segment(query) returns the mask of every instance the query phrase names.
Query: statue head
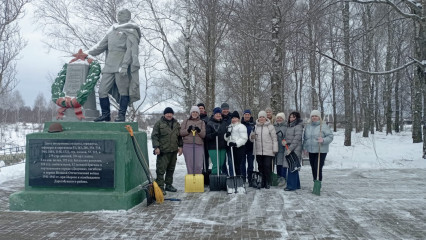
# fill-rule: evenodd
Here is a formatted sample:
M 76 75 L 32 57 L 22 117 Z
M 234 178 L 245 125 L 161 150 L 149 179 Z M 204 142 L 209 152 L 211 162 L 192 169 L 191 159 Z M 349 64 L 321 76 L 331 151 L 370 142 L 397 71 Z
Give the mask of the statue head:
M 129 22 L 131 18 L 131 12 L 127 9 L 124 9 L 120 10 L 117 14 L 117 20 L 119 24 L 123 24 Z

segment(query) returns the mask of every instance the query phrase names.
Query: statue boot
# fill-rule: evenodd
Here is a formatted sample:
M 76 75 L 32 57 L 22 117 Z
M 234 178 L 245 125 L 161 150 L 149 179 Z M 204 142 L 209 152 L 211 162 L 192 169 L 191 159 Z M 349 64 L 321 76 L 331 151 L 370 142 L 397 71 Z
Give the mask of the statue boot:
M 101 108 L 102 115 L 95 119 L 94 118 L 94 122 L 98 122 L 105 121 L 107 122 L 111 120 L 110 115 L 110 102 L 108 97 L 104 98 L 99 98 L 99 100 Z
M 125 122 L 125 118 L 127 109 L 129 102 L 130 99 L 129 96 L 121 96 L 120 99 L 119 107 L 118 116 L 115 120 L 115 122 Z

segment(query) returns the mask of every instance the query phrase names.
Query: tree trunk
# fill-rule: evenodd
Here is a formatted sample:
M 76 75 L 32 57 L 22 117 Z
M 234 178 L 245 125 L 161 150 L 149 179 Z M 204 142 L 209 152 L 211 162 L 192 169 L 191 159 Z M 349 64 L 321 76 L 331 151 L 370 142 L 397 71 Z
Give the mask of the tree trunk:
M 184 81 L 185 93 L 184 97 L 185 107 L 186 112 L 190 112 L 189 111 L 193 103 L 192 102 L 192 97 L 191 99 L 192 91 L 191 87 L 190 66 L 190 57 L 191 35 L 190 31 L 191 23 L 191 11 L 190 0 L 185 0 L 186 8 L 186 20 L 184 36 L 185 40 L 185 56 L 184 77 Z
M 351 146 L 352 114 L 351 93 L 350 86 L 349 69 L 344 67 L 344 93 L 345 115 L 345 129 L 344 146 Z M 349 24 L 349 2 L 343 2 L 344 6 L 342 11 L 344 39 L 343 38 L 344 54 L 345 64 L 350 64 L 350 48 L 349 39 L 350 35 Z
M 362 107 L 364 115 L 363 116 L 363 137 L 368 137 L 370 129 L 371 115 L 370 108 L 371 110 L 370 97 L 370 85 L 371 79 L 370 81 L 371 76 L 368 74 L 362 74 L 362 100 L 361 98 L 362 103 Z M 366 34 L 364 37 L 364 41 L 365 49 L 363 55 L 364 55 L 363 64 L 363 69 L 369 72 L 370 68 L 370 64 L 372 51 L 373 31 L 369 31 L 371 22 L 372 22 L 371 15 L 370 5 L 366 5 L 366 12 L 362 18 L 364 27 Z
M 385 76 L 385 84 L 386 88 L 384 96 L 384 101 L 386 105 L 386 115 L 385 113 L 386 119 L 386 134 L 392 134 L 392 108 L 391 104 L 392 94 L 392 75 L 388 74 L 386 75 Z M 389 24 L 388 25 L 388 43 L 386 53 L 386 57 L 385 70 L 388 71 L 392 68 L 392 61 L 393 41 L 394 37 L 393 36 L 393 27 L 390 20 L 390 16 L 388 19 Z
M 273 0 L 273 6 L 272 27 L 272 41 L 274 46 L 273 49 L 272 69 L 271 82 L 271 107 L 274 113 L 278 112 L 281 108 L 282 102 L 281 82 L 282 80 L 280 72 L 281 72 L 282 58 L 282 53 L 280 37 L 279 37 L 281 26 L 281 16 L 280 12 L 279 5 L 280 0 Z

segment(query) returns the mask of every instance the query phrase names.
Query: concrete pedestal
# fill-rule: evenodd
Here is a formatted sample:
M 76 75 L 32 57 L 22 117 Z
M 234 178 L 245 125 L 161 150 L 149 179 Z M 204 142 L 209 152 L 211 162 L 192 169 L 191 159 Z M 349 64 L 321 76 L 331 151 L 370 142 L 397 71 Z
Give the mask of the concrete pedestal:
M 135 152 L 130 135 L 124 126 L 130 124 L 134 131 L 135 136 L 142 150 L 146 160 L 148 161 L 147 148 L 147 137 L 146 133 L 138 131 L 137 123 L 108 123 L 104 122 L 100 123 L 88 122 L 60 122 L 64 130 L 63 132 L 50 133 L 47 131 L 49 127 L 53 122 L 46 122 L 43 133 L 35 133 L 27 135 L 26 171 L 25 176 L 25 190 L 10 195 L 10 210 L 15 211 L 27 210 L 34 211 L 84 211 L 129 209 L 140 203 L 146 198 L 145 193 L 142 189 L 142 186 L 148 183 L 147 177 L 144 172 Z M 76 143 L 87 141 L 101 141 L 104 140 L 113 140 L 108 142 L 115 144 L 115 149 L 112 157 L 113 159 L 109 180 L 114 182 L 109 187 L 77 186 L 69 186 L 41 185 L 30 184 L 30 172 L 34 173 L 34 169 L 30 169 L 38 161 L 42 162 L 47 159 L 35 159 L 34 146 L 32 148 L 33 154 L 29 148 L 30 141 L 45 142 L 62 142 L 66 141 Z M 62 164 L 60 159 L 55 159 L 57 165 Z M 55 175 L 42 175 L 45 176 L 55 178 Z M 64 164 L 73 160 L 67 159 Z M 64 176 L 69 178 L 74 175 Z M 57 170 L 57 175 L 61 172 Z

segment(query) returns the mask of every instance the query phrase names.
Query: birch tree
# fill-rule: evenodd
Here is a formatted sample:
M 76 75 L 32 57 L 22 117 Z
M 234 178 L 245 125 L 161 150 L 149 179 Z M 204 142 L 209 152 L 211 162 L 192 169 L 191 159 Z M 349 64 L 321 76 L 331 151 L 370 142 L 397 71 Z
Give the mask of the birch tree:
M 32 0 L 2 0 L 0 3 L 0 95 L 12 91 L 16 86 L 18 82 L 16 78 L 17 70 L 16 62 L 19 54 L 26 45 L 26 42 L 21 35 L 18 23 L 19 19 L 23 17 L 24 13 L 24 6 Z

